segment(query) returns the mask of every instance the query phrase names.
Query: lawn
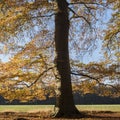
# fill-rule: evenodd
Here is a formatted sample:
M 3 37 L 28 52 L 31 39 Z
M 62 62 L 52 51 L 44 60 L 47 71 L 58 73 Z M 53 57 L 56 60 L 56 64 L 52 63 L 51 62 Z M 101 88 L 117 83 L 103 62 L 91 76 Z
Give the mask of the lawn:
M 52 105 L 0 105 L 0 120 L 41 120 L 45 119 L 49 120 L 53 120 L 51 117 L 52 112 L 54 108 L 54 106 Z M 83 118 L 80 117 L 82 116 L 73 116 L 71 117 L 75 117 L 76 120 L 78 119 L 85 120 L 116 120 L 120 120 L 120 105 L 77 105 L 77 108 L 86 116 Z M 59 120 L 69 120 L 64 118 L 60 119 Z M 58 119 L 54 119 L 54 120 L 58 120 Z
M 81 111 L 107 111 L 116 112 L 120 112 L 120 105 L 77 105 L 77 108 Z
M 43 111 L 47 111 L 51 110 L 51 112 L 54 108 L 54 106 L 52 105 L 0 105 L 0 112 L 12 111 L 13 112 L 34 112 Z M 120 112 L 120 105 L 77 105 L 77 108 L 81 111 L 107 111 L 116 112 Z
M 45 111 L 53 110 L 54 108 L 54 106 L 52 105 L 0 105 L 0 112 L 12 111 L 13 112 L 32 112 Z

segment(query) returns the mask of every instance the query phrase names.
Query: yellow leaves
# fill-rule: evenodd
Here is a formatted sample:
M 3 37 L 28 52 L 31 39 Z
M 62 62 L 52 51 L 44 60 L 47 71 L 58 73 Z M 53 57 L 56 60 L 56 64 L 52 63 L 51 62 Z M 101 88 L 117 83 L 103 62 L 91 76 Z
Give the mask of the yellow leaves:
M 120 1 L 116 1 L 114 7 L 116 9 L 115 12 L 113 15 L 110 23 L 109 23 L 108 30 L 106 30 L 105 41 L 104 41 L 104 46 L 103 46 L 104 48 L 108 48 L 106 52 L 108 52 L 107 54 L 109 53 L 110 54 L 111 60 L 112 58 L 115 59 L 115 58 L 117 59 L 119 59 L 119 52 L 120 50 L 119 50 L 119 47 L 120 47 L 120 41 L 119 40 L 120 39 L 120 13 L 118 12 L 119 10 L 118 10 L 119 9 L 118 6 L 116 7 L 116 4 L 119 4 L 120 5 Z M 110 54 L 110 52 L 108 52 L 108 49 L 109 49 L 109 51 L 111 51 L 112 54 Z M 106 55 L 105 53 L 104 55 Z M 117 56 L 118 58 L 116 58 Z M 106 57 L 106 56 L 105 56 Z M 118 60 L 119 61 L 119 60 Z
M 36 87 L 32 86 L 33 87 L 27 88 L 28 87 L 24 88 L 19 86 L 20 87 L 15 86 L 17 87 L 13 87 L 11 86 L 7 87 L 7 84 L 5 88 L 4 86 L 4 89 L 1 89 L 1 85 L 0 87 L 1 93 L 0 91 L 1 95 L 2 95 L 7 99 L 9 99 L 11 101 L 17 99 L 23 102 L 26 102 L 34 98 L 42 100 L 45 100 L 46 98 L 45 94 L 45 90 L 44 89 L 40 89 Z
M 118 26 L 109 26 L 112 28 L 106 31 L 105 41 L 106 40 L 110 40 L 114 38 L 117 34 L 119 30 Z
M 5 55 L 8 51 L 8 46 L 4 45 L 3 49 L 3 53 L 5 53 Z
M 3 11 L 5 12 L 0 11 L 0 20 L 1 32 L 10 32 L 8 33 L 13 34 L 19 27 L 19 26 L 23 25 L 26 21 L 26 20 L 29 15 L 28 16 L 29 9 L 25 9 L 27 8 L 24 6 L 18 6 L 16 5 L 12 6 L 10 4 L 12 4 L 12 2 L 9 4 L 9 2 L 5 2 L 7 3 L 5 4 L 9 6 L 10 5 L 10 7 L 7 7 L 10 9 L 6 9 L 4 7 L 3 5 L 3 7 L 5 10 Z
M 102 96 L 112 96 L 113 95 L 114 97 L 112 89 L 110 88 L 112 87 L 107 87 L 103 85 L 100 85 L 99 88 L 99 94 Z
M 31 85 L 38 77 L 40 73 L 41 75 L 43 71 L 47 69 L 47 65 L 46 62 L 48 62 L 48 58 L 47 57 L 42 50 L 44 50 L 43 48 L 39 50 L 36 44 L 38 43 L 34 40 L 33 40 L 25 46 L 23 50 L 19 51 L 12 59 L 11 57 L 10 61 L 4 64 L 1 63 L 0 66 L 0 71 L 2 75 L 1 77 L 0 75 L 0 79 L 2 79 L 2 81 L 0 81 L 0 83 L 5 85 L 6 87 L 1 93 L 7 98 L 12 100 L 14 99 L 18 99 L 24 101 L 26 101 L 31 99 L 34 97 L 41 99 L 46 99 L 45 94 L 46 96 L 46 93 L 44 89 L 42 89 L 46 87 L 41 87 L 41 81 L 45 76 L 40 77 L 37 83 L 40 83 L 36 85 L 35 83 L 33 86 L 33 88 L 27 88 L 27 85 Z M 50 95 L 53 96 L 53 93 L 51 92 L 50 91 Z M 44 82 L 42 83 L 43 85 L 44 83 Z M 14 42 L 13 45 L 14 47 Z
M 73 85 L 73 89 L 76 91 L 79 91 L 83 94 L 91 93 L 95 93 L 95 87 L 97 84 L 98 83 L 94 80 L 92 81 L 88 81 L 86 80 L 82 82 L 78 85 Z
M 119 58 L 120 56 L 120 51 L 119 51 L 115 53 L 115 56 Z
M 108 31 L 107 29 L 105 38 L 106 42 L 110 44 L 114 42 L 111 41 L 114 41 L 118 39 L 119 39 L 120 35 L 119 36 L 120 30 L 120 13 L 118 12 L 120 7 L 119 8 L 120 2 L 119 0 L 118 0 L 114 2 L 114 6 L 113 7 L 115 11 L 113 15 L 112 16 L 111 22 L 109 24 Z M 113 46 L 112 44 L 111 46 Z

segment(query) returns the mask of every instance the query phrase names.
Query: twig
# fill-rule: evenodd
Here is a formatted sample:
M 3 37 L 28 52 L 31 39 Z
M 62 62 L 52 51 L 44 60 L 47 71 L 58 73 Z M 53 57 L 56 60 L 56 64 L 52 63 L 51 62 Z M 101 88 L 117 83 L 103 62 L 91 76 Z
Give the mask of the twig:
M 106 7 L 106 4 L 105 3 L 99 4 L 101 3 L 91 2 L 85 2 L 87 3 L 83 2 L 72 2 L 68 4 L 71 5 L 75 5 L 84 4 L 95 5 L 99 6 Z
M 84 5 L 87 9 L 91 16 L 93 16 L 95 20 L 99 20 L 97 19 L 96 18 L 92 13 L 91 10 L 92 8 L 88 6 L 84 3 Z
M 81 18 L 84 19 L 88 24 L 90 26 L 91 29 L 91 23 L 83 16 L 78 15 L 72 8 L 69 7 L 68 8 L 75 16 L 74 18 Z M 72 18 L 73 18 L 73 17 Z
M 35 84 L 36 82 L 37 84 L 37 82 L 41 76 L 43 76 L 45 73 L 54 68 L 55 67 L 51 67 L 49 68 L 41 73 L 42 74 L 38 74 L 40 75 L 29 85 L 26 84 L 26 85 L 28 88 Z

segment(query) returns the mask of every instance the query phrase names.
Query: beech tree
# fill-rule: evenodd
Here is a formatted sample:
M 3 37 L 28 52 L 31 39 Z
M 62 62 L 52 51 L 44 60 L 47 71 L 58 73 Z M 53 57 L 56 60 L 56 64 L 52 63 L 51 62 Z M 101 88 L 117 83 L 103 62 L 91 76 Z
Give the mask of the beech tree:
M 106 46 L 106 52 L 105 50 L 106 54 L 106 57 L 110 57 L 108 58 L 110 59 L 116 63 L 116 64 L 120 62 L 120 39 L 119 41 L 120 35 L 120 26 L 119 28 L 120 24 L 120 20 L 119 22 L 120 16 L 120 1 L 116 1 L 114 4 L 113 9 L 114 10 L 112 16 L 112 17 L 109 22 L 108 26 L 108 30 L 107 28 L 105 37 L 104 46 L 105 48 Z
M 57 75 L 56 79 L 58 79 L 60 86 L 57 88 L 59 91 L 57 95 L 56 104 L 57 111 L 55 115 L 57 117 L 74 115 L 75 114 L 80 114 L 78 110 L 76 108 L 74 104 L 73 96 L 72 92 L 71 75 L 69 52 L 69 45 L 68 47 L 69 39 L 69 31 L 70 27 L 74 28 L 75 25 L 71 22 L 73 19 L 77 19 L 81 24 L 81 31 L 84 41 L 83 48 L 87 49 L 88 48 L 89 48 L 90 43 L 94 41 L 92 37 L 96 34 L 94 32 L 93 36 L 89 35 L 88 37 L 88 33 L 90 33 L 93 28 L 97 19 L 97 15 L 99 19 L 99 13 L 106 8 L 107 8 L 107 5 L 111 4 L 115 1 L 93 0 L 95 1 L 87 0 L 69 0 L 71 1 L 63 0 L 54 0 L 56 1 L 48 0 L 39 0 L 27 1 L 21 0 L 14 1 L 5 0 L 7 1 L 2 1 L 0 4 L 1 10 L 0 14 L 1 14 L 0 28 L 1 30 L 0 35 L 1 43 L 4 44 L 9 44 L 9 48 L 5 47 L 5 52 L 7 48 L 11 49 L 10 45 L 13 41 L 14 50 L 15 48 L 15 44 L 14 40 L 19 37 L 19 40 L 22 39 L 23 35 L 24 34 L 30 38 L 33 38 L 37 31 L 38 30 L 34 31 L 33 27 L 37 24 L 43 32 L 48 33 L 50 27 L 46 27 L 47 23 L 45 23 L 44 22 L 43 18 L 49 20 L 50 18 L 54 20 L 54 32 L 54 37 L 56 56 L 54 60 L 56 67 L 57 71 Z M 19 48 L 21 51 L 22 47 L 17 45 L 17 49 Z M 44 42 L 49 41 L 47 38 Z M 77 40 L 76 42 L 81 41 L 83 42 L 82 40 Z M 40 26 L 44 25 L 42 24 L 43 22 L 45 27 Z M 36 49 L 33 45 L 33 50 Z M 31 76 L 36 76 L 36 73 Z M 78 28 L 76 28 L 76 31 L 78 31 Z M 49 33 L 53 34 L 53 31 Z M 35 61 L 39 63 L 41 61 Z M 34 84 L 37 80 L 32 83 Z M 29 76 L 29 74 L 27 75 L 24 76 Z M 93 27 L 92 23 L 94 23 Z M 40 58 L 40 59 L 44 61 L 44 60 Z M 15 66 L 16 68 L 17 70 L 17 66 Z M 87 32 L 87 34 L 84 33 Z M 50 69 L 52 68 L 47 68 Z

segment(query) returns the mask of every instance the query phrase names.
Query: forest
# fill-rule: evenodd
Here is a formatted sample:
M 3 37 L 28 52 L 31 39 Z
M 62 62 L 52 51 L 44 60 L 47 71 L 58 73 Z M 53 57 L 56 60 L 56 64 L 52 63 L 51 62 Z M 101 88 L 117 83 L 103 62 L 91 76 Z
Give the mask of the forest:
M 0 95 L 9 101 L 18 100 L 22 102 L 26 102 L 33 99 L 44 100 L 55 97 L 55 112 L 54 117 L 60 117 L 74 115 L 78 114 L 82 116 L 79 110 L 76 108 L 73 96 L 73 94 L 78 93 L 81 95 L 91 94 L 95 94 L 102 97 L 119 98 L 120 96 L 120 0 L 48 0 L 1 0 L 0 3 Z

